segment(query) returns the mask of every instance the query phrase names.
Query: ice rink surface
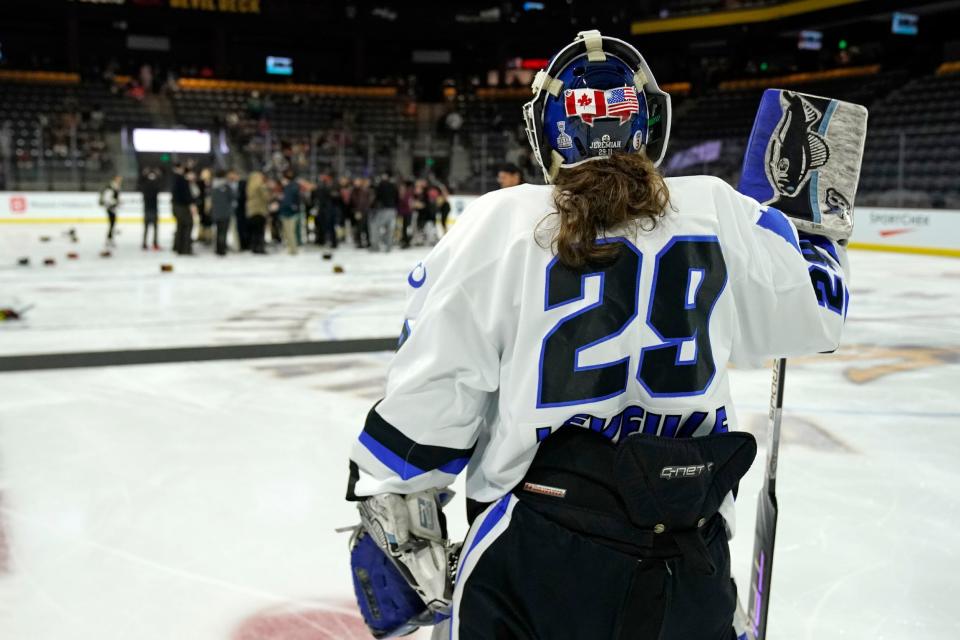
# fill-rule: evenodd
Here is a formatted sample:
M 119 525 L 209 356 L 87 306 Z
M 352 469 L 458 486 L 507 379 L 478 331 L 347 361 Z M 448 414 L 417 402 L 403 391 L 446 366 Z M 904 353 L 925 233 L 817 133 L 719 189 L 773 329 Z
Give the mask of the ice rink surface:
M 0 638 L 39 640 L 312 640 L 365 637 L 352 604 L 345 536 L 332 530 L 358 520 L 344 499 L 347 452 L 381 386 L 389 352 L 332 356 L 7 373 L 0 374 Z M 953 607 L 960 563 L 960 260 L 853 251 L 852 299 L 844 347 L 836 354 L 789 362 L 778 492 L 781 508 L 769 635 L 775 640 L 850 639 L 954 640 L 960 636 L 960 616 Z M 174 258 L 140 251 L 137 227 L 126 227 L 112 258 L 99 258 L 101 228 L 81 224 L 79 244 L 71 244 L 60 227 L 0 227 L 0 307 L 33 306 L 22 321 L 0 323 L 0 355 L 91 350 L 392 336 L 399 332 L 406 274 L 425 250 L 376 255 L 346 249 L 327 262 L 314 250 L 299 255 Z M 741 487 L 733 560 L 742 593 L 747 592 L 755 501 L 763 473 L 763 451 Z M 733 389 L 742 425 L 762 437 L 769 394 L 769 371 L 733 371 Z M 455 535 L 466 533 L 463 508 L 450 510 Z M 32 267 L 15 267 L 19 256 L 31 257 Z M 159 273 L 160 262 L 174 263 L 174 273 Z M 41 266 L 47 256 L 57 258 L 57 267 Z

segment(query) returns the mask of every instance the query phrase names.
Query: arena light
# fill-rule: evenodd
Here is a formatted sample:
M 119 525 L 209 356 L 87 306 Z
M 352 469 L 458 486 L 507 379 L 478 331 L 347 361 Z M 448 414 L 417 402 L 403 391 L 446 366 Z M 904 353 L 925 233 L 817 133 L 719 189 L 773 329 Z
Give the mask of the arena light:
M 133 145 L 136 152 L 153 153 L 190 153 L 203 154 L 210 153 L 211 147 L 211 136 L 207 131 L 180 129 L 158 129 L 136 128 L 133 131 Z

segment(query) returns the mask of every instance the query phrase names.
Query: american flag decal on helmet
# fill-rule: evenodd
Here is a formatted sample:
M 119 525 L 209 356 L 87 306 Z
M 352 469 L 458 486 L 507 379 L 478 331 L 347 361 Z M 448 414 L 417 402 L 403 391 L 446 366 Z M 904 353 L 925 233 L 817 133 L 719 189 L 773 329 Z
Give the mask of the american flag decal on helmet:
M 635 88 L 631 87 L 621 87 L 623 88 L 612 89 L 605 92 L 607 108 L 607 115 L 610 117 L 619 117 L 621 124 L 625 123 L 633 115 L 639 113 L 639 104 Z
M 635 87 L 621 87 L 604 91 L 589 89 L 579 89 L 567 90 L 564 95 L 566 116 L 579 116 L 585 124 L 592 125 L 594 119 L 604 117 L 618 117 L 621 124 L 627 122 L 631 117 L 639 112 L 639 105 Z

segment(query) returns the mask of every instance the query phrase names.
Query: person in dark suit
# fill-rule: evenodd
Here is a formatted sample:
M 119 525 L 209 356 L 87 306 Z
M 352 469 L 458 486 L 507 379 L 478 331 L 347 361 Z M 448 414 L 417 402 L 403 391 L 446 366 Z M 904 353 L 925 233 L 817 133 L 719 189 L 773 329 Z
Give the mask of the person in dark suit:
M 215 226 L 216 248 L 216 255 L 223 256 L 227 255 L 227 236 L 231 220 L 235 214 L 237 195 L 233 187 L 227 179 L 227 172 L 222 169 L 217 169 L 209 189 L 211 205 L 210 210 L 211 218 Z
M 142 244 L 142 249 L 147 250 L 148 231 L 152 226 L 153 232 L 152 250 L 159 250 L 158 237 L 158 200 L 161 178 L 159 170 L 153 167 L 149 167 L 144 170 L 141 176 L 139 188 L 143 198 L 144 216 L 144 224 Z
M 175 239 L 173 248 L 176 253 L 182 255 L 192 255 L 192 237 L 193 217 L 196 207 L 190 184 L 183 165 L 178 163 L 174 165 L 171 195 L 172 208 L 176 223 Z
M 246 188 L 247 184 L 246 180 L 240 178 L 239 173 L 235 170 L 231 170 L 228 174 L 228 181 L 231 185 L 236 195 L 235 220 L 239 247 L 240 251 L 246 251 L 251 249 L 251 233 L 247 223 L 247 211 L 246 207 L 247 193 Z

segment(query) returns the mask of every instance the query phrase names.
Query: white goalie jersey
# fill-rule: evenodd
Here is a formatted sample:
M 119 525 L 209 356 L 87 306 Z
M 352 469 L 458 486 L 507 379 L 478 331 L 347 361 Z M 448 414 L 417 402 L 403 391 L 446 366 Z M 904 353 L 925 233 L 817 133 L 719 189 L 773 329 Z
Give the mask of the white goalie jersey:
M 549 248 L 555 223 L 551 186 L 524 185 L 487 194 L 469 206 L 450 232 L 408 276 L 409 297 L 400 346 L 389 368 L 385 396 L 371 411 L 352 451 L 351 492 L 358 497 L 388 492 L 403 494 L 448 484 L 465 468 L 467 498 L 488 503 L 507 493 L 522 479 L 543 440 L 565 424 L 590 429 L 616 442 L 636 431 L 666 437 L 692 437 L 738 429 L 728 381 L 728 365 L 757 366 L 772 357 L 828 352 L 837 349 L 849 302 L 844 249 L 821 237 L 800 238 L 791 222 L 778 210 L 762 206 L 717 179 L 699 176 L 667 179 L 671 205 L 653 230 L 631 229 L 598 240 L 621 245 L 615 261 L 575 270 L 560 263 Z

